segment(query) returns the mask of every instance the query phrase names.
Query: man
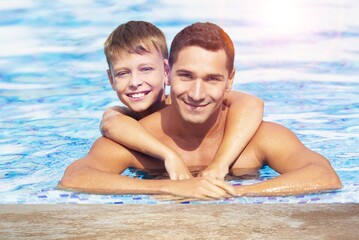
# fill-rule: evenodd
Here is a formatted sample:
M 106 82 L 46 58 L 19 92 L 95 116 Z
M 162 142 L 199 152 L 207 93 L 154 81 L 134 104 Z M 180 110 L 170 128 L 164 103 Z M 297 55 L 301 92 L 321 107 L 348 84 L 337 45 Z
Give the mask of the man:
M 222 198 L 239 195 L 284 195 L 313 192 L 340 188 L 342 183 L 326 158 L 305 147 L 291 131 L 284 127 L 275 123 L 263 122 L 254 136 L 238 158 L 231 166 L 230 173 L 234 175 L 252 174 L 265 164 L 267 164 L 282 175 L 263 182 L 251 185 L 234 187 L 221 180 L 202 177 L 197 177 L 184 180 L 146 180 L 130 178 L 119 174 L 129 167 L 142 168 L 151 171 L 164 170 L 164 162 L 124 148 L 105 138 L 98 139 L 95 143 L 87 156 L 76 161 L 68 167 L 59 186 L 90 192 L 128 194 L 167 194 L 204 199 Z M 170 73 L 171 87 L 171 105 L 145 118 L 140 121 L 144 128 L 161 141 L 177 152 L 190 170 L 201 170 L 210 164 L 222 140 L 228 109 L 223 103 L 224 94 L 231 89 L 235 72 L 234 65 L 234 49 L 232 41 L 226 33 L 216 25 L 209 23 L 197 23 L 187 27 L 177 34 L 172 43 L 169 61 L 171 69 Z

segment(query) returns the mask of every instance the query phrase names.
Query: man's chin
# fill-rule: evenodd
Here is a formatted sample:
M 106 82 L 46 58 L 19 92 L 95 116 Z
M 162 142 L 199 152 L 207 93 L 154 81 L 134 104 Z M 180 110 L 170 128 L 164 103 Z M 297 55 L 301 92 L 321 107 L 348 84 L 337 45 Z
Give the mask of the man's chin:
M 205 123 L 206 119 L 202 117 L 194 116 L 188 116 L 182 119 L 186 120 L 184 121 L 190 124 L 195 124 L 197 125 Z

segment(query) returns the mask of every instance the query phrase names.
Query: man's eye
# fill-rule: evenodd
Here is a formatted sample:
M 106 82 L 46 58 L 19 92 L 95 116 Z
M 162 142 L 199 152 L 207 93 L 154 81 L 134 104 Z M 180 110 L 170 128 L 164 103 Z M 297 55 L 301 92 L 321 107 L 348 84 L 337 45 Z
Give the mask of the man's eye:
M 190 74 L 183 73 L 178 75 L 183 79 L 188 79 L 188 80 L 192 79 L 192 75 Z
M 205 79 L 209 82 L 214 82 L 212 83 L 219 82 L 223 81 L 223 78 L 216 76 L 209 76 L 209 77 Z

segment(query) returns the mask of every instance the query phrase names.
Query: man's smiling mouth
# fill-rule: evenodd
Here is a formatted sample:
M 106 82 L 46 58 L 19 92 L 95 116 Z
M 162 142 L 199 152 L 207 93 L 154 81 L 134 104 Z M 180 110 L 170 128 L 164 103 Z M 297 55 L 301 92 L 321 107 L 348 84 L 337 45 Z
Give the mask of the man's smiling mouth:
M 198 110 L 205 108 L 209 103 L 204 103 L 198 104 L 200 103 L 194 103 L 186 101 L 184 101 L 184 102 L 187 106 L 193 110 L 197 109 Z

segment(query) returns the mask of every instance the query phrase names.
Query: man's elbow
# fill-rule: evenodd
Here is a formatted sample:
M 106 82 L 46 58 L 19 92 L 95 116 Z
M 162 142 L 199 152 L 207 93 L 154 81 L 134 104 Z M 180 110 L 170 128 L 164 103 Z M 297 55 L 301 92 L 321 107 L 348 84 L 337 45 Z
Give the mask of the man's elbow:
M 341 181 L 339 177 L 332 167 L 327 168 L 329 169 L 324 169 L 321 175 L 322 182 L 324 186 L 325 190 L 334 190 L 341 189 L 343 186 Z
M 77 189 L 82 187 L 81 184 L 81 177 L 82 167 L 78 166 L 78 164 L 76 160 L 75 162 L 70 165 L 67 167 L 61 180 L 58 185 L 58 188 L 65 189 Z
M 330 185 L 331 189 L 335 190 L 336 189 L 341 189 L 343 186 L 341 181 L 337 174 L 336 174 L 331 178 Z

